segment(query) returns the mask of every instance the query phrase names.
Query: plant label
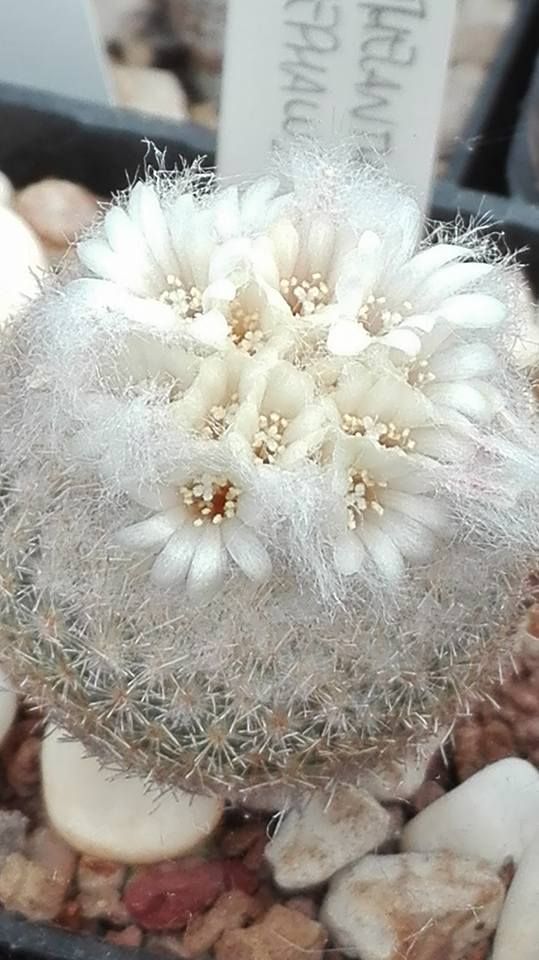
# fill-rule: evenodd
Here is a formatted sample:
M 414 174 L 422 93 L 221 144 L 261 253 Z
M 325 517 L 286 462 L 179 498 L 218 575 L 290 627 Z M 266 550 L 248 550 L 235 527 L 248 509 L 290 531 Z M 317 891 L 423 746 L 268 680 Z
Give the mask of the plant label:
M 296 135 L 312 135 L 332 143 L 353 137 L 360 158 L 385 162 L 393 176 L 414 189 L 419 200 L 426 202 L 429 193 L 455 12 L 457 0 L 229 0 L 229 4 L 218 157 L 220 173 L 225 176 L 260 174 L 265 168 L 274 145 Z

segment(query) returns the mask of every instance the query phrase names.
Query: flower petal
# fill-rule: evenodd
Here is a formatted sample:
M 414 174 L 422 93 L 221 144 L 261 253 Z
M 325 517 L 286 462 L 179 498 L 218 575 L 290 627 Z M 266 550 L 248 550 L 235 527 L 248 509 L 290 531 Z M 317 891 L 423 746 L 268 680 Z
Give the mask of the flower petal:
M 270 372 L 267 379 L 267 385 L 262 402 L 262 413 L 270 414 L 274 411 L 289 419 L 297 416 L 308 401 L 312 392 L 312 383 L 309 377 L 304 374 L 288 362 L 280 362 Z
M 298 258 L 300 241 L 298 233 L 295 227 L 291 221 L 287 219 L 278 220 L 269 230 L 269 234 L 273 243 L 275 257 L 281 278 L 289 278 L 294 274 Z
M 380 237 L 372 231 L 365 231 L 361 236 L 355 249 L 347 255 L 344 259 L 341 275 L 336 284 L 336 294 L 338 302 L 346 309 L 358 310 L 361 306 L 372 293 L 379 279 L 383 261 L 382 257 L 383 247 Z
M 360 572 L 364 565 L 365 559 L 365 550 L 358 536 L 349 531 L 339 537 L 335 545 L 334 557 L 336 567 L 343 576 L 350 576 Z
M 216 348 L 224 348 L 229 334 L 229 329 L 227 321 L 223 314 L 219 310 L 214 309 L 193 319 L 188 328 L 189 334 L 196 340 L 203 344 Z
M 191 598 L 200 602 L 207 602 L 212 598 L 222 585 L 226 571 L 226 557 L 222 540 L 221 525 L 210 523 L 203 527 L 191 564 L 187 580 L 187 592 Z
M 185 517 L 183 510 L 179 509 L 173 509 L 166 512 L 157 514 L 145 520 L 120 529 L 115 535 L 116 542 L 124 548 L 135 551 L 156 551 L 163 547 L 171 537 L 183 524 Z
M 82 264 L 96 276 L 115 283 L 136 294 L 145 295 L 151 291 L 144 276 L 140 275 L 132 269 L 128 261 L 116 255 L 105 242 L 97 239 L 90 239 L 77 244 L 77 254 Z
M 412 297 L 418 287 L 433 273 L 452 261 L 459 259 L 469 258 L 471 252 L 465 247 L 448 244 L 439 243 L 419 252 L 398 271 L 388 285 L 388 296 L 394 297 L 397 301 Z
M 165 281 L 165 277 L 155 258 L 149 249 L 142 231 L 126 211 L 120 207 L 112 207 L 107 213 L 103 222 L 104 232 L 112 250 L 119 259 L 125 262 L 130 270 L 141 275 L 154 293 L 160 292 Z M 132 202 L 132 195 L 129 201 L 130 206 Z
M 393 348 L 409 356 L 416 356 L 419 352 L 421 348 L 421 339 L 413 330 L 397 327 L 380 338 L 380 341 Z
M 147 183 L 139 182 L 134 186 L 130 198 L 130 215 L 139 228 L 146 241 L 148 247 L 161 269 L 165 277 L 171 274 L 176 276 L 178 269 L 178 262 L 175 255 L 165 215 L 155 188 Z
M 135 325 L 151 333 L 158 335 L 177 332 L 178 328 L 178 321 L 172 308 L 165 304 L 151 298 L 137 296 L 127 291 L 112 281 L 89 278 L 82 278 L 70 282 L 68 286 L 71 293 L 79 297 L 89 311 L 93 310 L 113 311 L 127 318 Z
M 493 412 L 489 403 L 480 390 L 476 389 L 471 381 L 457 381 L 441 383 L 435 382 L 427 385 L 423 393 L 433 402 L 457 410 L 465 416 L 482 421 L 489 419 Z
M 252 277 L 252 242 L 244 238 L 234 238 L 216 248 L 212 254 L 209 267 L 209 277 L 211 282 L 225 278 L 230 280 L 234 285 L 236 290 L 245 285 Z
M 171 485 L 166 485 L 134 483 L 125 486 L 125 493 L 139 504 L 153 510 L 165 510 L 178 507 L 178 493 L 176 488 Z
M 337 356 L 355 356 L 359 354 L 369 346 L 373 341 L 371 337 L 361 324 L 353 320 L 342 319 L 331 325 L 328 335 L 327 344 L 327 348 L 329 352 Z
M 194 198 L 191 194 L 187 193 L 179 196 L 174 202 L 166 217 L 173 247 L 180 269 L 180 277 L 187 286 L 192 286 L 194 279 L 189 260 L 190 239 L 192 235 L 193 225 L 196 221 L 196 211 Z
M 209 308 L 214 301 L 222 301 L 229 303 L 235 299 L 237 292 L 236 285 L 229 279 L 225 277 L 221 277 L 209 284 L 206 288 L 203 295 L 203 304 L 205 308 Z
M 506 309 L 503 303 L 494 297 L 489 295 L 478 293 L 472 293 L 458 295 L 445 300 L 437 310 L 438 315 L 453 326 L 471 329 L 480 329 L 499 325 L 506 317 Z
M 241 221 L 243 228 L 249 231 L 263 228 L 268 205 L 279 189 L 280 184 L 277 177 L 268 177 L 256 181 L 245 190 L 241 198 Z
M 270 577 L 272 570 L 272 564 L 268 553 L 254 532 L 237 518 L 223 522 L 222 529 L 222 535 L 225 546 L 232 559 L 247 577 L 256 582 L 263 582 Z
M 262 279 L 265 283 L 270 285 L 274 289 L 278 289 L 280 280 L 279 271 L 275 259 L 273 244 L 268 236 L 262 236 L 255 239 L 252 246 L 252 262 L 254 274 L 257 279 Z
M 416 561 L 426 560 L 433 552 L 435 545 L 435 538 L 426 526 L 395 511 L 386 509 L 384 516 L 384 529 L 404 557 Z
M 416 444 L 416 448 L 422 455 L 439 461 L 443 463 L 459 463 L 470 459 L 477 450 L 477 441 L 470 424 L 470 430 L 466 433 L 450 429 L 446 426 L 417 428 L 414 432 L 413 436 Z M 447 420 L 451 420 L 452 408 L 441 408 Z M 459 412 L 454 410 L 453 416 L 457 417 Z
M 460 344 L 452 348 L 434 354 L 431 358 L 429 364 L 429 370 L 434 376 L 437 383 L 451 380 L 461 380 L 489 375 L 495 371 L 498 364 L 495 352 L 489 345 L 478 342 Z
M 244 492 L 238 500 L 237 513 L 238 518 L 248 526 L 251 526 L 256 523 L 260 515 L 260 504 L 255 494 Z M 237 452 L 240 454 L 243 450 Z
M 320 215 L 314 217 L 309 226 L 307 237 L 301 246 L 298 260 L 297 271 L 301 277 L 309 277 L 314 273 L 318 272 L 326 277 L 331 257 L 335 244 L 335 228 L 333 222 L 326 216 Z
M 385 579 L 391 582 L 396 582 L 403 576 L 405 568 L 402 554 L 388 534 L 376 524 L 365 521 L 361 529 L 361 539 L 372 559 Z
M 443 300 L 457 293 L 461 290 L 485 278 L 493 269 L 492 264 L 478 263 L 454 263 L 431 275 L 413 297 L 414 308 L 420 311 L 427 311 L 433 308 Z
M 219 242 L 226 241 L 238 235 L 240 231 L 240 214 L 239 193 L 237 185 L 235 185 L 219 190 L 215 197 L 213 209 L 214 217 L 214 228 Z
M 445 530 L 447 523 L 446 512 L 442 504 L 430 498 L 406 493 L 396 490 L 386 489 L 380 495 L 380 501 L 384 507 L 392 508 L 405 516 L 417 521 L 435 532 Z
M 179 584 L 184 582 L 190 570 L 193 559 L 201 538 L 201 531 L 191 523 L 185 523 L 170 539 L 155 561 L 151 571 L 151 578 L 158 586 L 166 588 L 174 584 Z

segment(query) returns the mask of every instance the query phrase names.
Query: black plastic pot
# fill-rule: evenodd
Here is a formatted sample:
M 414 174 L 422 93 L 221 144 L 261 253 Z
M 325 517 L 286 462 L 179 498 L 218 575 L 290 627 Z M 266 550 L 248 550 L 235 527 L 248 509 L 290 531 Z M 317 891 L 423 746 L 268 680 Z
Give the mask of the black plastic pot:
M 0 166 L 18 187 L 48 176 L 62 177 L 81 183 L 104 197 L 122 188 L 143 169 L 149 141 L 165 152 L 168 166 L 204 155 L 212 164 L 214 153 L 214 137 L 205 129 L 192 124 L 175 125 L 156 118 L 124 110 L 110 109 L 13 87 L 0 85 Z M 539 209 L 504 195 L 498 174 L 503 164 L 496 147 L 495 130 L 499 130 L 507 111 L 499 116 L 499 103 L 505 79 L 517 61 L 516 44 L 521 41 L 528 49 L 530 24 L 539 21 L 539 1 L 523 0 L 521 14 L 533 18 L 515 26 L 497 66 L 498 73 L 491 81 L 467 134 L 477 148 L 469 154 L 457 153 L 449 169 L 453 179 L 437 184 L 432 209 L 433 218 L 451 222 L 458 213 L 465 222 L 487 213 L 491 214 L 494 231 L 503 233 L 508 249 L 521 250 L 521 261 L 529 267 L 531 279 L 539 286 Z M 94 937 L 77 935 L 44 925 L 36 924 L 0 911 L 0 957 L 9 960 L 117 960 L 155 958 L 155 953 L 111 946 Z M 498 196 L 485 191 L 486 183 L 500 189 Z M 512 91 L 523 89 L 523 75 Z M 489 168 L 496 165 L 496 175 Z
M 77 934 L 53 928 L 42 924 L 32 923 L 22 918 L 0 911 L 0 960 L 129 960 L 159 960 L 159 954 L 153 951 L 109 945 L 92 936 Z
M 131 111 L 112 108 L 0 84 L 0 167 L 18 187 L 48 176 L 60 177 L 81 183 L 103 197 L 123 188 L 143 168 L 149 140 L 160 150 L 166 150 L 167 165 L 171 166 L 183 159 L 190 164 L 199 156 L 213 157 L 216 139 L 206 128 L 190 123 L 174 124 L 154 116 Z
M 459 186 L 499 196 L 507 196 L 511 193 L 506 174 L 509 153 L 516 129 L 522 104 L 529 88 L 536 58 L 539 53 L 539 0 L 518 0 L 516 15 L 512 25 L 502 41 L 498 54 L 487 75 L 482 89 L 460 139 L 449 161 L 446 175 L 448 180 Z

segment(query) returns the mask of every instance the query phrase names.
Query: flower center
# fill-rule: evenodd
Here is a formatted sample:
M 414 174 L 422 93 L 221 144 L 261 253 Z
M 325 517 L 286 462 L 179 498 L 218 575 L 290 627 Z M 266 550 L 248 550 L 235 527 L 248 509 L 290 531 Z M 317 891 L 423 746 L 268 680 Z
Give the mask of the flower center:
M 428 368 L 428 360 L 417 360 L 409 366 L 406 373 L 408 382 L 413 386 L 417 387 L 421 387 L 435 380 L 435 376 Z
M 229 479 L 222 477 L 217 478 L 204 475 L 199 479 L 195 480 L 181 487 L 180 491 L 183 501 L 192 519 L 193 525 L 198 527 L 208 523 L 219 524 L 225 520 L 233 518 L 236 514 L 238 499 L 241 492 Z
M 199 289 L 195 286 L 186 288 L 181 279 L 171 274 L 166 277 L 167 283 L 167 287 L 160 296 L 160 301 L 172 307 L 180 318 L 184 319 L 193 319 L 202 313 L 202 295 Z
M 350 470 L 348 478 L 348 486 L 346 498 L 348 517 L 348 528 L 354 531 L 363 520 L 363 515 L 370 509 L 382 516 L 384 509 L 378 500 L 379 492 L 387 486 L 386 482 L 374 480 L 367 470 Z
M 404 302 L 400 311 L 392 311 L 387 305 L 387 300 L 385 296 L 376 297 L 371 294 L 358 312 L 357 319 L 366 330 L 373 336 L 381 335 L 401 324 L 405 317 L 409 315 L 413 312 L 412 304 L 407 301 Z
M 260 343 L 264 338 L 264 333 L 260 326 L 261 318 L 260 313 L 257 309 L 250 310 L 244 306 L 240 298 L 236 298 L 230 305 L 229 323 L 231 339 L 236 345 L 249 354 L 255 353 Z
M 398 447 L 404 450 L 412 451 L 416 446 L 415 442 L 411 437 L 411 428 L 399 428 L 393 422 L 385 423 L 367 416 L 363 418 L 348 414 L 344 414 L 341 421 L 343 431 L 351 436 L 364 436 L 375 441 L 386 448 Z
M 237 393 L 233 393 L 230 397 L 226 405 L 215 405 L 211 407 L 206 418 L 205 425 L 202 430 L 202 435 L 208 439 L 219 439 L 232 423 L 235 416 L 239 408 L 239 397 Z
M 308 316 L 319 311 L 330 302 L 330 291 L 328 285 L 324 280 L 321 273 L 315 271 L 304 281 L 295 276 L 280 280 L 280 292 L 291 308 L 293 315 Z
M 253 441 L 253 448 L 256 455 L 265 463 L 273 463 L 284 450 L 283 435 L 289 421 L 276 412 L 273 412 L 268 415 L 260 415 L 258 423 L 259 430 L 255 433 Z

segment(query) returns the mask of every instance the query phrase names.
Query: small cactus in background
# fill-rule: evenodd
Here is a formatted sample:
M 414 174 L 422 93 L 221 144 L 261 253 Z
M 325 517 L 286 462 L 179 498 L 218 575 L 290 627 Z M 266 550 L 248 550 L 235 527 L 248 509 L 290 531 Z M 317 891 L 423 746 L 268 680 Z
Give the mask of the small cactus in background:
M 511 348 L 525 322 L 517 272 L 473 232 L 456 237 L 439 228 L 421 243 L 421 214 L 412 200 L 378 174 L 310 148 L 289 157 L 286 175 L 266 177 L 241 189 L 220 186 L 194 171 L 170 174 L 157 170 L 116 200 L 77 248 L 71 265 L 9 330 L 2 357 L 2 590 L 4 613 L 3 655 L 13 675 L 61 727 L 80 739 L 105 762 L 187 790 L 239 790 L 266 782 L 318 785 L 349 778 L 423 740 L 466 705 L 512 656 L 507 643 L 539 532 L 538 467 L 527 386 L 510 365 Z

